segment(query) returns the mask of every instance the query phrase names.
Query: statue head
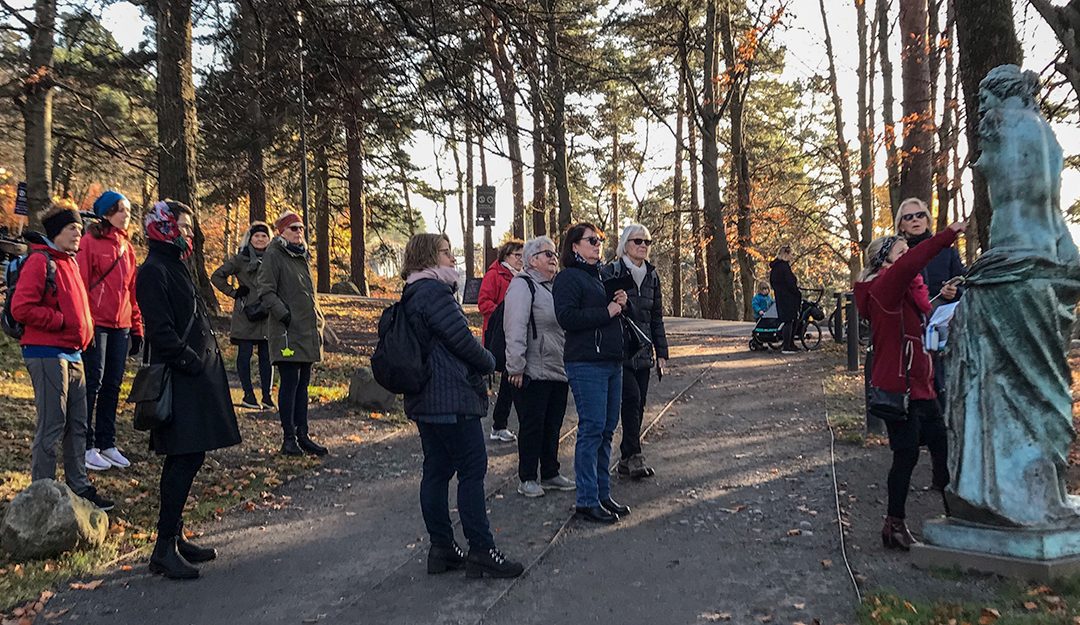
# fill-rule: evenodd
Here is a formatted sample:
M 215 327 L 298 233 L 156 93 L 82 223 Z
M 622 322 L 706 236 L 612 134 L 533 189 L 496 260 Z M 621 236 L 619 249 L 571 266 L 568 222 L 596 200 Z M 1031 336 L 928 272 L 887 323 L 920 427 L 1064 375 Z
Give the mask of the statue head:
M 994 108 L 1019 108 L 1038 109 L 1038 103 L 1036 99 L 1040 85 L 1038 74 L 1030 70 L 1026 71 L 1015 65 L 1007 64 L 993 68 L 980 83 L 979 90 L 979 113 L 981 119 L 990 110 Z

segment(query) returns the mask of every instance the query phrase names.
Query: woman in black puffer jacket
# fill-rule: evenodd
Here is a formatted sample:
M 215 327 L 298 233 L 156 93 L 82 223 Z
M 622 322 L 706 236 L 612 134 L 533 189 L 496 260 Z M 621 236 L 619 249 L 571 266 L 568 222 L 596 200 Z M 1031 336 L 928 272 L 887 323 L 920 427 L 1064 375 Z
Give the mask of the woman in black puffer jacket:
M 488 411 L 487 387 L 482 377 L 494 371 L 495 359 L 475 338 L 461 309 L 454 297 L 459 276 L 449 240 L 444 234 L 417 234 L 410 239 L 405 249 L 401 275 L 405 281 L 402 297 L 402 307 L 419 342 L 427 352 L 430 377 L 422 392 L 404 397 L 405 416 L 416 422 L 424 455 L 420 494 L 421 509 L 431 542 L 428 558 L 428 572 L 434 574 L 465 567 L 468 577 L 516 577 L 524 571 L 521 564 L 507 560 L 495 546 L 487 517 L 484 484 L 487 467 L 487 456 L 481 419 Z M 456 474 L 458 479 L 457 504 L 464 532 L 470 547 L 467 556 L 456 543 L 449 510 L 448 495 L 449 480 Z
M 642 453 L 640 437 L 644 409 L 647 399 L 650 376 L 654 363 L 662 376 L 669 354 L 663 316 L 663 307 L 660 279 L 655 267 L 647 261 L 652 240 L 648 229 L 639 223 L 625 226 L 616 251 L 616 259 L 602 270 L 603 279 L 617 278 L 628 274 L 633 278 L 634 287 L 627 291 L 630 306 L 624 314 L 638 326 L 651 340 L 652 346 L 627 356 L 623 363 L 621 420 L 622 424 L 621 458 L 617 468 L 619 473 L 637 479 L 653 476 L 654 470 L 648 466 Z

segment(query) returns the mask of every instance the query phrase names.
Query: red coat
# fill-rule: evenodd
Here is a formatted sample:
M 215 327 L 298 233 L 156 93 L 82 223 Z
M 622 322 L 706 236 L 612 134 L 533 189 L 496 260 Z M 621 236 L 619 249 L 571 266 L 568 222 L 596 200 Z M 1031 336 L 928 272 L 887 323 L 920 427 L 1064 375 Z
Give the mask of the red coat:
M 493 312 L 504 299 L 514 274 L 500 262 L 496 260 L 488 269 L 483 279 L 478 296 L 477 304 L 483 320 L 482 329 L 485 334 L 489 318 Z
M 112 227 L 101 239 L 91 232 L 82 238 L 77 258 L 80 273 L 87 289 L 94 325 L 114 329 L 130 329 L 132 334 L 141 336 L 143 332 L 141 313 L 135 298 L 135 284 L 137 261 L 134 249 L 125 232 Z M 119 262 L 110 270 L 114 261 L 121 255 Z
M 90 344 L 93 334 L 93 324 L 85 288 L 74 257 L 43 244 L 31 244 L 31 251 L 46 251 L 52 258 L 56 266 L 55 275 L 56 290 L 46 289 L 47 261 L 43 255 L 34 253 L 30 255 L 21 269 L 17 285 L 11 299 L 11 312 L 14 319 L 26 327 L 20 344 L 24 346 L 44 346 L 83 350 Z
M 871 384 L 889 392 L 904 392 L 906 384 L 902 344 L 906 342 L 910 351 L 910 395 L 912 399 L 935 399 L 932 358 L 923 348 L 924 320 L 931 310 L 927 288 L 920 274 L 923 269 L 937 253 L 953 244 L 957 236 L 951 229 L 947 229 L 908 251 L 890 267 L 883 269 L 872 281 L 856 283 L 854 287 L 855 300 L 860 315 L 870 320 L 874 353 L 871 375 Z

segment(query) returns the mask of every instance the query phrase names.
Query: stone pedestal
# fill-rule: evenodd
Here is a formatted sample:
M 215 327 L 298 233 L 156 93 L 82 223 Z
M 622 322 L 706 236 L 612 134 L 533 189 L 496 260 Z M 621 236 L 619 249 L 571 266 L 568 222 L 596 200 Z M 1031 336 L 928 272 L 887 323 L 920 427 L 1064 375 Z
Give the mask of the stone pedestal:
M 1028 530 L 1010 529 L 970 524 L 947 519 L 936 519 L 926 523 L 923 528 L 924 543 L 912 547 L 912 563 L 919 568 L 957 568 L 1001 575 L 1006 577 L 1046 582 L 1080 572 L 1080 529 L 1050 530 Z

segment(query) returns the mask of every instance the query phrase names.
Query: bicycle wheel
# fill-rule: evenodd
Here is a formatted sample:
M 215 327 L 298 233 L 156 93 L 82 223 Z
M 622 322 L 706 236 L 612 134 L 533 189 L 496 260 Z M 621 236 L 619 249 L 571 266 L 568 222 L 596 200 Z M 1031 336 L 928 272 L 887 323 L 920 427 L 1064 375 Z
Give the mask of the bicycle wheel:
M 828 322 L 829 331 L 834 341 L 841 342 L 844 340 L 844 328 L 842 327 L 841 310 L 842 309 L 838 308 L 830 315 Z
M 822 336 L 822 330 L 816 321 L 808 321 L 805 325 L 801 334 L 800 340 L 804 348 L 809 351 L 817 349 L 820 345 Z

